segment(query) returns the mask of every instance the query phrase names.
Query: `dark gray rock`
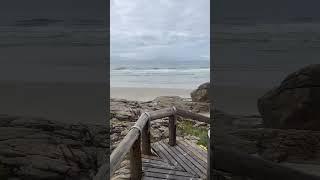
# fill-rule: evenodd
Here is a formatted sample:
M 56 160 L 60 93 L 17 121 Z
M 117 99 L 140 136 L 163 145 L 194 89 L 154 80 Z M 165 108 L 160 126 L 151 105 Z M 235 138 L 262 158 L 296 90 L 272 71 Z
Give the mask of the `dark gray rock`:
M 14 117 L 6 116 L 1 116 L 2 123 L 0 129 L 0 178 L 11 179 L 34 179 L 38 180 L 45 179 L 91 179 L 97 171 L 99 167 L 106 159 L 109 138 L 106 127 L 102 125 L 82 124 L 70 124 L 37 118 Z
M 191 95 L 192 101 L 197 102 L 207 102 L 211 101 L 209 99 L 209 93 L 210 83 L 208 82 L 203 84 L 202 84 L 195 90 L 191 92 Z
M 262 116 L 264 125 L 266 127 L 272 128 L 291 129 L 299 129 L 320 130 L 320 64 L 306 66 L 298 71 L 291 74 L 280 84 L 280 86 L 273 89 L 268 92 L 262 97 L 258 99 L 258 107 L 259 111 Z
M 237 130 L 230 133 L 233 137 L 232 143 L 234 139 L 238 139 L 237 146 L 233 145 L 229 145 L 230 148 L 235 147 L 239 150 L 249 153 L 253 154 L 257 154 L 265 159 L 278 162 L 300 162 L 304 161 L 315 162 L 319 162 L 320 138 L 320 132 L 308 130 L 299 130 L 267 129 L 262 128 L 260 129 L 247 129 Z M 244 148 L 251 147 L 247 144 L 249 144 L 253 147 L 251 152 Z

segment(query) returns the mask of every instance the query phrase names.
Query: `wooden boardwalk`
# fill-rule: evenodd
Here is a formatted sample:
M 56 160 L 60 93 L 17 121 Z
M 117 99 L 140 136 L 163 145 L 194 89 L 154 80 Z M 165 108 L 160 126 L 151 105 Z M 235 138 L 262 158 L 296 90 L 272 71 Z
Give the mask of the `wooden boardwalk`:
M 186 180 L 191 179 L 207 179 L 207 172 L 209 168 L 207 166 L 207 152 L 196 145 L 182 138 L 176 137 L 177 116 L 193 119 L 207 123 L 209 123 L 210 118 L 199 114 L 173 107 L 163 109 L 151 112 L 146 112 L 140 115 L 134 126 L 133 125 L 127 134 L 113 151 L 110 156 L 110 164 L 104 163 L 99 169 L 93 180 L 103 180 L 111 178 L 114 179 L 127 179 L 128 177 L 132 180 L 139 180 L 143 179 L 147 180 L 168 179 Z M 168 117 L 169 138 L 164 140 L 153 143 L 151 143 L 151 136 L 150 129 L 152 120 L 160 119 Z M 127 154 L 129 155 L 129 170 L 120 168 L 121 173 L 115 173 L 124 160 Z
M 177 144 L 174 146 L 170 146 L 168 143 L 168 139 L 154 143 L 152 145 L 152 152 L 157 156 L 149 156 L 143 155 L 142 163 L 143 175 L 143 179 L 148 180 L 155 179 L 153 180 L 164 179 L 175 179 L 179 180 L 198 179 L 206 179 L 207 173 L 207 152 L 196 145 L 187 140 L 181 138 L 177 138 Z

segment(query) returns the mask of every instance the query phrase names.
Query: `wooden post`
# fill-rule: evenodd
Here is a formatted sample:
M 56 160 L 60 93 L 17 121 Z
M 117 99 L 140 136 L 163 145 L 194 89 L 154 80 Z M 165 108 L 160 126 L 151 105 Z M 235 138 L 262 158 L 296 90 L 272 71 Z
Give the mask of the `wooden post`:
M 210 147 L 211 149 L 210 144 L 211 144 L 210 141 L 210 128 L 208 131 L 207 138 L 208 136 L 207 151 L 207 180 L 210 180 L 210 173 L 211 175 L 210 170 L 210 163 L 211 165 L 210 158 Z
M 148 120 L 145 126 L 142 130 L 142 154 L 147 155 L 152 155 L 151 151 L 151 147 L 150 138 L 151 138 L 150 133 L 150 120 Z
M 175 146 L 176 144 L 176 118 L 177 120 L 176 115 L 171 115 L 173 116 L 169 116 L 169 145 L 171 146 Z
M 131 179 L 134 180 L 141 180 L 142 176 L 142 166 L 141 153 L 141 149 L 140 142 L 141 144 L 140 136 L 135 142 L 132 147 L 130 151 L 130 167 Z

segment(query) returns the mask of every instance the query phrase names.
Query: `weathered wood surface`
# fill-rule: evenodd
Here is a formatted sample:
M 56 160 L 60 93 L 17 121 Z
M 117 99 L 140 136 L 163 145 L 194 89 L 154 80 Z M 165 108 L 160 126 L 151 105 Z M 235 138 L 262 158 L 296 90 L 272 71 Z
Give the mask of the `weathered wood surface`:
M 130 150 L 135 141 L 137 141 L 138 137 L 140 137 L 140 130 L 142 131 L 145 126 L 148 122 L 150 118 L 148 114 L 144 113 L 143 113 L 136 122 L 134 126 L 133 127 L 119 144 L 117 148 L 113 151 L 110 157 L 110 164 L 113 166 L 110 166 L 110 173 L 111 177 L 112 175 L 117 168 L 118 168 L 120 164 L 124 159 L 124 158 L 126 155 Z M 101 169 L 100 171 L 100 168 L 98 174 L 104 174 L 101 172 L 99 172 L 103 170 Z
M 287 167 L 283 166 L 279 164 L 256 157 L 239 152 L 220 147 L 215 146 L 213 152 L 210 152 L 214 159 L 214 164 L 211 168 L 225 172 L 228 172 L 236 176 L 249 177 L 253 179 L 265 180 L 278 179 L 303 180 L 301 179 L 316 180 L 320 180 L 320 177 L 309 174 Z
M 208 123 L 210 122 L 210 118 L 209 117 L 198 114 L 188 111 L 182 109 L 176 108 L 176 111 L 177 115 L 187 118 L 193 119 L 199 121 L 203 122 Z
M 174 108 L 165 108 L 163 109 L 151 112 L 149 112 L 150 116 L 150 119 L 153 120 L 160 119 L 162 118 L 171 116 L 175 114 L 175 112 Z
M 181 109 L 177 109 L 174 107 L 171 108 L 167 108 L 147 113 L 143 113 L 136 122 L 134 126 L 135 128 L 131 129 L 129 132 L 120 143 L 117 148 L 113 151 L 110 157 L 110 162 L 113 166 L 110 167 L 110 172 L 111 176 L 114 172 L 114 170 L 118 167 L 120 163 L 128 152 L 133 144 L 137 139 L 140 134 L 140 129 L 143 133 L 141 134 L 142 138 L 142 152 L 146 154 L 150 153 L 148 149 L 149 149 L 148 145 L 150 141 L 150 138 L 147 141 L 147 137 L 150 137 L 149 135 L 146 130 L 146 125 L 149 121 L 166 117 L 171 117 L 177 114 L 181 116 L 206 122 L 210 122 L 208 117 L 197 114 L 187 111 Z M 100 172 L 100 169 L 98 173 L 100 177 L 107 173 Z M 170 132 L 175 134 L 175 133 L 174 129 Z M 172 139 L 172 143 L 174 142 L 173 137 L 171 137 Z
M 206 151 L 205 151 L 196 146 L 198 145 L 193 144 L 193 146 L 198 148 L 198 150 L 196 153 L 194 148 L 190 149 L 186 148 L 188 147 L 190 142 L 184 142 L 183 138 L 178 137 L 176 146 L 171 146 L 168 144 L 169 138 L 152 144 L 152 149 L 156 155 L 151 156 L 149 155 L 141 155 L 142 163 L 142 179 L 149 180 L 155 179 L 155 180 L 159 179 L 166 180 L 164 179 L 191 180 L 197 180 L 206 179 L 206 161 L 206 157 L 203 157 Z M 128 179 L 128 177 L 124 178 L 117 178 L 117 180 L 122 179 Z M 126 175 L 132 176 L 131 172 Z M 202 153 L 197 152 L 202 150 Z M 201 158 L 198 157 L 201 156 Z
M 153 154 L 151 152 L 151 141 L 150 126 L 151 128 L 150 123 L 150 119 L 142 130 L 141 139 L 142 154 L 149 155 Z
M 104 164 L 99 170 L 95 178 L 96 179 L 104 179 L 108 178 L 109 172 L 112 177 L 115 170 L 116 170 L 129 152 L 135 142 L 140 140 L 137 139 L 142 136 L 142 153 L 147 155 L 151 155 L 150 140 L 150 133 L 149 124 L 151 120 L 159 119 L 161 118 L 170 117 L 171 121 L 170 122 L 170 143 L 173 147 L 176 143 L 175 137 L 176 135 L 176 114 L 187 118 L 194 119 L 205 122 L 209 122 L 210 118 L 197 114 L 187 111 L 181 109 L 177 109 L 174 107 L 170 108 L 167 108 L 147 113 L 143 113 L 136 122 L 133 127 L 119 144 L 117 148 L 113 151 L 110 157 L 110 171 L 107 170 L 108 165 Z M 162 155 L 168 155 L 167 152 L 162 152 Z M 201 173 L 197 169 L 189 171 L 195 171 Z M 179 162 L 184 163 L 185 159 Z M 171 148 L 167 151 L 173 151 Z M 184 168 L 187 168 L 186 163 Z M 180 147 L 175 147 L 178 149 Z
M 177 116 L 173 115 L 169 117 L 169 145 L 173 146 L 176 145 L 176 117 Z
M 190 142 L 185 142 L 183 138 L 177 138 L 176 145 L 171 147 L 168 143 L 170 139 L 166 139 L 155 143 L 154 142 L 152 146 L 155 151 L 159 156 L 160 157 L 168 162 L 172 166 L 181 171 L 186 172 L 194 178 L 202 179 L 206 179 L 207 169 L 207 156 L 206 151 L 198 147 L 196 146 L 198 145 L 193 144 L 192 148 L 188 147 L 190 146 Z
M 130 167 L 131 179 L 134 180 L 140 180 L 142 177 L 142 165 L 141 148 L 141 142 L 139 137 L 135 142 L 130 150 Z

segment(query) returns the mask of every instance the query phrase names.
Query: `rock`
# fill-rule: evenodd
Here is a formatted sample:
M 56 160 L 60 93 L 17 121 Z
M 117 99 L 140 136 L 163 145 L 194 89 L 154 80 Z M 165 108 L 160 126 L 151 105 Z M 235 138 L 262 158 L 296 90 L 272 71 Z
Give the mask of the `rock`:
M 154 102 L 153 104 L 157 106 L 159 106 L 159 108 L 163 108 L 175 106 L 180 108 L 184 108 L 185 107 L 184 103 L 185 99 L 178 96 L 161 96 L 156 98 L 152 101 Z
M 119 99 L 110 99 L 111 119 L 111 132 L 110 136 L 111 140 L 111 151 L 113 151 L 129 131 L 134 124 L 137 120 L 140 114 L 144 112 L 153 111 L 174 106 L 180 108 L 192 111 L 197 113 L 201 112 L 205 114 L 209 113 L 209 103 L 201 102 L 193 102 L 189 99 L 176 96 L 163 96 L 153 99 L 155 100 L 144 102 L 123 100 Z M 151 142 L 156 142 L 165 139 L 169 137 L 168 121 L 168 117 L 165 118 L 152 120 L 150 132 L 151 132 Z M 111 179 L 130 179 L 128 172 L 128 166 L 124 166 L 119 168 L 115 173 Z M 208 124 L 204 123 L 199 123 L 199 126 L 208 126 Z M 199 141 L 199 138 L 192 137 L 192 141 Z M 178 121 L 180 121 L 182 117 L 178 117 Z M 177 130 L 177 134 L 181 133 Z
M 208 82 L 203 84 L 202 84 L 195 90 L 191 92 L 191 95 L 192 101 L 197 102 L 209 102 L 209 93 L 210 83 Z
M 203 122 L 198 122 L 192 126 L 196 128 L 201 127 L 207 127 L 208 124 Z
M 175 106 L 175 107 L 187 110 L 191 110 L 193 112 L 198 113 L 209 112 L 209 103 L 205 102 L 193 102 L 188 99 L 179 97 L 177 96 L 160 96 L 153 100 L 153 104 L 155 104 L 157 108 L 158 109 L 151 109 L 154 110 L 170 107 Z
M 258 99 L 258 108 L 261 115 L 263 119 L 263 123 L 265 127 L 273 128 L 290 129 L 299 129 L 320 130 L 320 64 L 306 66 L 298 71 L 291 74 L 287 77 L 282 82 L 279 87 L 274 88 Z
M 109 141 L 107 129 L 104 125 L 78 124 L 70 124 L 37 118 L 12 117 L 8 116 L 1 116 L 5 123 L 1 123 L 0 132 L 0 179 L 5 176 L 5 179 L 35 179 L 39 180 L 44 179 L 79 179 L 83 180 L 87 179 L 91 179 L 105 159 L 103 155 L 109 147 L 108 142 Z

